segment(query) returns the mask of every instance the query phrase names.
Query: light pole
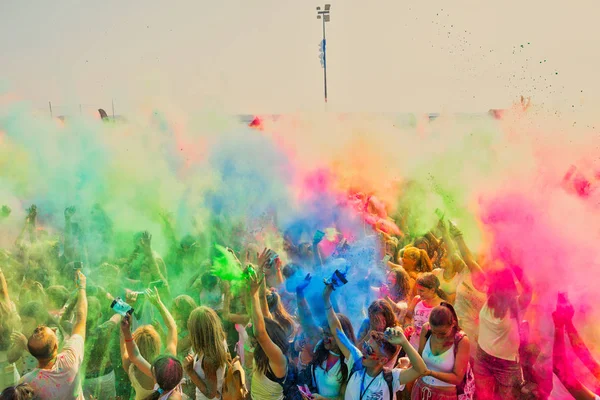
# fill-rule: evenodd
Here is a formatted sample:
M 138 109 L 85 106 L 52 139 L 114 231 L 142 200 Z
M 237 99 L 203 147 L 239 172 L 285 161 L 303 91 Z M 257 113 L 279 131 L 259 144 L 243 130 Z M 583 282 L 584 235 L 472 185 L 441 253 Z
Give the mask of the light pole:
M 322 41 L 320 45 L 320 53 L 321 63 L 323 68 L 324 74 L 324 99 L 327 104 L 327 73 L 326 50 L 326 31 L 325 27 L 326 23 L 330 21 L 330 4 L 325 4 L 322 11 L 320 6 L 316 8 L 317 12 L 317 19 L 322 19 L 323 37 Z

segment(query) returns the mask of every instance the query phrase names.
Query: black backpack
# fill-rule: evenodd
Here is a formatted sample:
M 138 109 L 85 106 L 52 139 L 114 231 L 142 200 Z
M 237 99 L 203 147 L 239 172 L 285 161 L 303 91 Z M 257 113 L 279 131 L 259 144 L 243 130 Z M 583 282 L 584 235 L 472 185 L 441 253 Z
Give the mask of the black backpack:
M 457 392 L 457 396 L 464 394 L 466 383 L 467 385 L 467 376 L 471 373 L 469 366 L 468 366 L 463 378 L 462 382 L 456 386 Z M 454 356 L 456 357 L 459 342 L 467 335 L 462 331 L 460 331 L 455 334 L 454 339 Z M 426 334 L 426 340 L 429 340 L 432 334 L 431 330 L 428 330 Z
M 283 390 L 284 400 L 303 400 L 302 395 L 298 387 L 298 372 L 296 366 L 294 365 L 288 360 L 287 366 L 287 372 L 285 378 L 277 378 L 272 371 L 270 367 L 266 370 L 265 376 L 270 380 L 277 383 L 281 386 Z

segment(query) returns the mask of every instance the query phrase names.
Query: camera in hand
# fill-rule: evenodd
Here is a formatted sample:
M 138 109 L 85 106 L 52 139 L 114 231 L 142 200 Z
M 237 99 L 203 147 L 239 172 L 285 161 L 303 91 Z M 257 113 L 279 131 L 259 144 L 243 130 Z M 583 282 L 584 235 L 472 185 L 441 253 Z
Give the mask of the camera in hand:
M 334 290 L 339 287 L 340 287 L 344 285 L 349 282 L 346 278 L 346 273 L 340 272 L 340 271 L 336 269 L 334 273 L 332 275 L 330 279 L 325 280 L 325 284 L 330 285 L 331 285 Z
M 114 312 L 123 316 L 130 315 L 134 312 L 134 309 L 128 304 L 119 297 L 116 297 L 111 304 L 111 308 Z

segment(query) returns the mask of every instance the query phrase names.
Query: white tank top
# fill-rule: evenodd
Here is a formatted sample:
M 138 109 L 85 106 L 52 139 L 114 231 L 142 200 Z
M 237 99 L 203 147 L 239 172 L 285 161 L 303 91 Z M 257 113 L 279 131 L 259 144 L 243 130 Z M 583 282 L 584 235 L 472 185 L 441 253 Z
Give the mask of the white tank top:
M 138 380 L 135 374 L 135 368 L 134 364 L 130 364 L 129 371 L 128 375 L 132 386 L 133 386 L 135 393 L 135 400 L 142 400 L 154 393 L 154 388 L 150 389 L 144 388 Z
M 253 372 L 251 382 L 251 396 L 252 400 L 283 400 L 284 398 L 283 388 L 280 384 L 269 379 L 266 375 L 259 371 L 255 362 L 253 365 Z
M 428 369 L 432 371 L 439 372 L 450 373 L 453 371 L 455 362 L 454 348 L 454 344 L 447 350 L 441 354 L 437 355 L 437 356 L 432 353 L 430 345 L 431 339 L 429 337 L 423 350 L 422 357 Z M 430 376 L 423 376 L 422 378 L 423 382 L 429 385 L 435 386 L 450 387 L 455 386 Z
M 212 399 L 219 399 L 222 392 L 222 388 L 224 379 L 225 371 L 225 365 L 219 367 L 216 374 L 217 378 L 217 389 L 218 395 Z M 207 379 L 202 367 L 203 357 L 205 356 L 201 355 L 195 357 L 194 370 L 199 377 L 203 380 Z M 204 395 L 197 387 L 196 390 L 196 400 L 211 400 Z
M 457 272 L 450 280 L 445 280 L 443 274 L 444 270 L 440 268 L 435 268 L 432 272 L 438 279 L 440 283 L 440 289 L 444 292 L 449 295 L 455 294 L 457 292 L 457 288 L 461 280 L 461 274 Z

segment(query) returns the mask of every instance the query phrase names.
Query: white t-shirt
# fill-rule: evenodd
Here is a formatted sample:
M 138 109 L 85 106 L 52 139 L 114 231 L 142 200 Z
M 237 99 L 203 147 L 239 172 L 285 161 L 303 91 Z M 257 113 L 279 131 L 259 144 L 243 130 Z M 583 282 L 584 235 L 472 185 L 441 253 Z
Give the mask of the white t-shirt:
M 473 285 L 470 273 L 463 271 L 460 283 L 457 288 L 454 307 L 458 317 L 461 328 L 467 335 L 473 344 L 478 340 L 479 328 L 479 314 L 482 307 L 486 300 L 486 294 L 478 291 Z M 471 345 L 471 356 L 475 357 L 477 346 Z
M 79 373 L 80 368 L 83 360 L 84 350 L 84 339 L 79 335 L 73 335 L 66 341 L 62 352 L 57 355 L 56 361 L 52 368 L 48 370 L 36 368 L 21 379 L 21 383 L 29 383 L 33 388 L 36 395 L 36 399 L 43 400 L 52 400 L 56 399 L 67 400 L 84 400 Z
M 435 268 L 432 272 L 438 279 L 440 283 L 440 289 L 448 295 L 452 295 L 456 293 L 458 285 L 460 284 L 461 278 L 461 273 L 457 273 L 449 280 L 445 280 L 444 275 L 443 277 L 444 270 L 440 268 Z
M 394 395 L 389 393 L 388 385 L 385 379 L 382 370 L 376 377 L 372 377 L 366 374 L 366 368 L 353 373 L 348 382 L 345 393 L 344 400 L 394 400 Z M 404 389 L 405 385 L 400 385 L 400 376 L 402 369 L 391 369 L 392 375 L 392 389 L 395 393 Z M 351 356 L 346 362 L 350 372 L 354 363 Z M 361 394 L 361 384 L 364 391 Z
M 480 348 L 488 354 L 501 359 L 513 361 L 517 361 L 520 342 L 519 329 L 517 319 L 512 314 L 509 309 L 503 318 L 496 318 L 493 311 L 488 307 L 488 303 L 486 302 L 480 312 L 480 322 L 478 342 Z

